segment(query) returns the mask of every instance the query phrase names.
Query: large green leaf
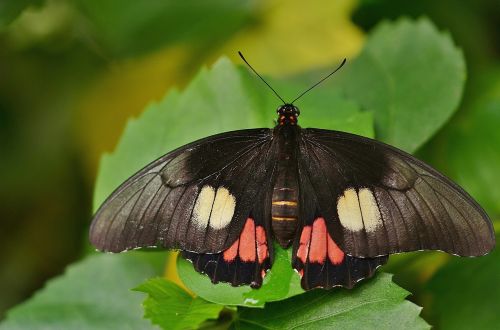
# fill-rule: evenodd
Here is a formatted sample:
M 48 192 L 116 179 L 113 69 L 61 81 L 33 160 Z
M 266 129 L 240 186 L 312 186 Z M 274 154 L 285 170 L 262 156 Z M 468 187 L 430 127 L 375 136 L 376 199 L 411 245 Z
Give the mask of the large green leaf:
M 0 325 L 0 329 L 147 329 L 151 328 L 150 323 L 142 318 L 142 312 L 140 306 L 143 296 L 138 293 L 129 290 L 146 279 L 161 273 L 162 264 L 165 258 L 165 253 L 149 252 L 132 252 L 125 254 L 107 254 L 91 255 L 79 262 L 68 267 L 65 274 L 49 281 L 46 286 L 26 302 L 10 310 L 5 321 Z
M 367 110 L 374 112 L 377 138 L 410 152 L 414 151 L 431 137 L 450 117 L 456 109 L 460 101 L 465 80 L 465 65 L 462 53 L 453 43 L 449 35 L 438 32 L 435 26 L 426 19 L 416 20 L 401 19 L 393 23 L 386 22 L 379 25 L 370 35 L 361 54 L 345 70 L 340 84 L 350 98 L 357 101 Z
M 248 128 L 271 127 L 276 118 L 275 109 L 281 103 L 259 81 L 249 74 L 247 70 L 238 69 L 228 60 L 224 58 L 216 63 L 210 71 L 203 69 L 182 93 L 171 91 L 162 101 L 149 105 L 139 119 L 130 120 L 115 151 L 103 157 L 98 174 L 94 196 L 94 208 L 95 210 L 114 189 L 136 171 L 160 156 L 182 145 L 207 136 L 226 131 Z M 317 127 L 329 129 L 339 129 L 369 137 L 373 137 L 373 124 L 371 114 L 360 112 L 356 104 L 345 100 L 336 92 L 319 89 L 314 97 L 304 98 L 301 102 L 302 116 L 298 119 L 303 127 Z M 304 88 L 291 83 L 284 85 L 280 83 L 280 90 L 286 94 L 291 95 Z
M 253 127 L 272 126 L 276 107 L 280 102 L 245 70 L 235 68 L 229 61 L 222 59 L 209 70 L 203 70 L 182 93 L 174 91 L 168 94 L 163 100 L 148 107 L 143 115 L 129 123 L 115 152 L 103 159 L 96 187 L 95 208 L 120 183 L 145 164 L 174 148 L 198 138 L 224 131 Z M 277 248 L 273 267 L 265 279 L 263 287 L 257 290 L 246 287 L 234 288 L 226 284 L 213 285 L 207 277 L 195 272 L 191 264 L 182 259 L 178 260 L 179 275 L 185 284 L 201 298 L 224 305 L 233 305 L 263 307 L 266 302 L 281 300 L 302 293 L 298 277 L 291 267 L 290 260 L 291 251 Z M 301 100 L 300 105 L 302 112 L 300 119 L 301 125 L 333 129 L 340 129 L 367 136 L 373 136 L 373 124 L 371 114 L 367 112 L 360 112 L 357 104 L 344 100 L 338 93 L 325 89 L 315 91 L 314 97 L 308 97 Z M 305 87 L 289 82 L 285 83 L 281 82 L 278 89 L 285 95 L 292 95 Z M 155 305 L 156 311 L 161 306 Z M 150 288 L 152 294 L 154 289 Z
M 160 326 L 165 329 L 176 330 L 195 328 L 208 319 L 217 319 L 224 306 L 208 302 L 202 298 L 190 296 L 187 292 L 175 284 L 162 278 L 153 278 L 142 284 L 133 290 L 147 293 L 148 297 L 143 304 L 145 309 L 145 317 L 151 319 L 152 323 Z
M 433 318 L 440 329 L 498 329 L 500 324 L 500 278 L 500 250 L 496 249 L 488 255 L 478 258 L 455 258 L 439 270 L 428 284 L 426 294 L 432 298 L 431 308 L 427 309 L 427 313 Z M 497 242 L 500 238 L 497 234 Z
M 331 291 L 321 290 L 315 290 L 287 300 L 268 304 L 264 310 L 244 308 L 240 308 L 238 317 L 236 321 L 236 328 L 243 329 L 357 329 L 430 329 L 429 325 L 419 317 L 421 308 L 404 299 L 409 293 L 393 283 L 389 274 L 380 274 L 376 278 L 359 285 L 353 290 L 340 289 Z
M 210 70 L 203 70 L 182 93 L 172 92 L 160 102 L 149 106 L 141 117 L 129 123 L 117 148 L 114 153 L 103 158 L 97 181 L 94 202 L 96 208 L 112 190 L 129 176 L 146 164 L 172 149 L 199 138 L 225 131 L 246 128 L 271 126 L 276 115 L 275 110 L 279 104 L 274 95 L 264 88 L 262 84 L 245 70 L 239 70 L 228 60 L 222 59 Z M 214 288 L 207 278 L 196 273 L 190 264 L 180 263 L 181 279 L 196 293 L 207 300 L 230 305 L 253 305 L 262 306 L 267 301 L 279 300 L 301 292 L 297 283 L 298 279 L 290 264 L 288 252 L 277 249 L 277 260 L 276 267 L 266 281 L 268 289 L 254 290 L 247 287 L 235 289 L 222 284 Z M 370 113 L 362 113 L 354 103 L 346 101 L 337 93 L 325 90 L 319 90 L 315 96 L 301 100 L 302 115 L 299 122 L 305 126 L 344 130 L 368 136 L 373 136 L 373 123 Z M 280 91 L 290 95 L 303 88 L 291 83 L 280 84 Z
M 207 277 L 196 273 L 191 264 L 182 259 L 178 263 L 180 277 L 187 286 L 206 300 L 227 305 L 239 305 L 257 307 L 262 307 L 266 302 L 280 300 L 296 295 L 304 291 L 300 288 L 299 278 L 291 266 L 291 250 L 285 251 L 276 245 L 275 254 L 276 260 L 270 273 L 266 276 L 263 287 L 257 291 L 246 286 L 235 288 L 223 283 L 217 285 L 215 291 L 213 285 Z M 300 106 L 302 110 L 302 115 L 299 119 L 302 126 L 341 130 L 371 137 L 373 136 L 373 125 L 372 116 L 368 113 L 360 112 L 358 107 L 354 103 L 346 101 L 340 97 L 338 93 L 325 90 L 316 91 L 316 96 L 301 100 Z M 254 113 L 262 118 L 262 109 L 276 109 L 276 101 L 273 95 L 261 87 L 257 81 L 243 72 L 240 78 L 247 83 L 247 88 L 240 97 L 259 101 L 253 104 L 254 108 L 249 108 L 250 113 Z M 291 95 L 301 88 L 291 83 L 285 85 L 278 84 L 283 95 Z M 191 97 L 191 85 L 181 97 L 185 99 L 186 104 L 191 101 L 186 97 Z M 271 115 L 266 119 L 259 126 L 269 126 Z M 241 91 L 231 91 L 225 88 L 225 93 L 236 93 Z M 224 112 L 230 113 L 231 109 L 227 108 Z M 206 86 L 216 86 L 208 82 Z M 216 87 L 214 93 L 218 92 Z M 214 68 L 214 73 L 218 68 Z

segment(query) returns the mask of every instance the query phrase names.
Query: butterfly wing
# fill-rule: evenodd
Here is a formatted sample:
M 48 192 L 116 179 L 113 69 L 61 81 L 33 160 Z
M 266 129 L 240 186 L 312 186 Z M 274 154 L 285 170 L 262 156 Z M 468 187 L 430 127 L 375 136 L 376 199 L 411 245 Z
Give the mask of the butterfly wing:
M 312 185 L 306 168 L 299 164 L 300 204 L 300 214 L 301 224 L 293 244 L 292 265 L 301 277 L 301 285 L 304 290 L 308 290 L 319 287 L 328 289 L 339 286 L 351 288 L 360 280 L 371 277 L 375 274 L 377 268 L 387 262 L 389 256 L 382 256 L 371 258 L 359 258 L 345 254 L 332 237 L 327 228 L 326 216 L 322 213 L 315 190 Z
M 486 254 L 494 247 L 495 241 L 492 223 L 482 208 L 461 188 L 429 166 L 403 151 L 377 141 L 346 133 L 317 129 L 303 129 L 300 150 L 302 167 L 306 170 L 318 198 L 318 205 L 326 221 L 329 233 L 346 254 L 359 257 L 376 257 L 394 253 L 418 250 L 439 250 L 462 256 L 477 256 Z
M 267 272 L 271 267 L 273 260 L 273 248 L 271 231 L 269 219 L 271 207 L 271 196 L 270 196 L 272 180 L 268 178 L 263 184 L 259 192 L 254 200 L 254 203 L 243 228 L 237 240 L 225 251 L 213 254 L 183 251 L 182 256 L 192 262 L 196 271 L 207 275 L 213 283 L 223 282 L 227 282 L 234 286 L 248 284 L 255 288 L 260 287 Z
M 252 201 L 267 176 L 266 172 L 273 166 L 273 155 L 271 147 L 272 131 L 268 129 L 250 129 L 220 134 L 197 141 L 170 152 L 139 171 L 116 189 L 95 214 L 90 230 L 90 242 L 101 251 L 118 252 L 141 247 L 160 247 L 185 250 L 200 253 L 213 253 L 220 252 L 230 247 L 238 238 L 253 205 Z

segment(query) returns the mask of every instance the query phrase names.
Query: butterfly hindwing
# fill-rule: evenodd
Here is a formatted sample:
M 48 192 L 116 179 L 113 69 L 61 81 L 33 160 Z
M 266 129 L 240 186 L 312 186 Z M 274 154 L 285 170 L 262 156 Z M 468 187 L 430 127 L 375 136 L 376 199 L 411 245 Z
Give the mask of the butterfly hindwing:
M 308 290 L 319 287 L 328 289 L 339 286 L 351 288 L 359 281 L 373 276 L 377 268 L 387 262 L 388 256 L 383 256 L 372 258 L 359 258 L 348 255 L 338 246 L 327 229 L 327 220 L 321 214 L 314 189 L 310 183 L 306 169 L 299 167 L 300 175 L 300 186 L 301 196 L 300 201 L 301 209 L 300 213 L 302 221 L 293 244 L 292 265 L 301 277 L 301 285 L 303 289 Z
M 246 220 L 242 230 L 238 238 L 230 247 L 223 251 L 215 254 L 199 253 L 183 251 L 182 256 L 192 262 L 196 271 L 207 275 L 213 283 L 223 282 L 227 282 L 234 286 L 245 285 L 250 285 L 255 288 L 260 287 L 267 272 L 271 267 L 273 260 L 273 248 L 271 231 L 269 226 L 269 222 L 265 219 L 269 217 L 270 207 L 270 199 L 268 198 L 270 179 L 263 186 L 253 207 Z
M 373 257 L 408 251 L 433 249 L 464 256 L 473 256 L 484 255 L 493 248 L 495 241 L 491 221 L 479 205 L 462 189 L 432 168 L 407 153 L 377 141 L 346 133 L 316 129 L 304 129 L 300 148 L 303 166 L 310 176 L 312 185 L 318 197 L 318 203 L 332 237 L 347 254 L 359 257 Z
M 93 245 L 104 251 L 118 252 L 141 247 L 155 246 L 193 251 L 201 253 L 215 253 L 225 250 L 239 237 L 253 204 L 252 199 L 257 193 L 273 164 L 271 145 L 272 132 L 268 129 L 251 129 L 220 134 L 194 142 L 169 153 L 142 169 L 117 188 L 97 211 L 90 229 L 90 239 Z

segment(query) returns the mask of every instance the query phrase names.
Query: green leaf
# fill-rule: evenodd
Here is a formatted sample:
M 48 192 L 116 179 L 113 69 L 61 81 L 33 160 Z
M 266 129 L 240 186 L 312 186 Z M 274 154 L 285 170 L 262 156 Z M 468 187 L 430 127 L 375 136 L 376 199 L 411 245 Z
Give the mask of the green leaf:
M 261 127 L 272 127 L 276 115 L 275 110 L 279 104 L 274 95 L 264 88 L 262 84 L 245 69 L 238 69 L 226 59 L 221 59 L 209 70 L 202 70 L 182 93 L 172 91 L 161 101 L 149 106 L 140 118 L 129 122 L 114 154 L 103 157 L 97 180 L 94 201 L 94 209 L 122 182 L 139 169 L 160 156 L 175 148 L 192 141 L 209 135 L 237 129 Z M 302 292 L 298 283 L 298 278 L 291 266 L 288 252 L 277 248 L 275 268 L 266 280 L 265 289 L 255 290 L 245 287 L 235 289 L 222 284 L 214 287 L 207 278 L 196 273 L 191 264 L 180 262 L 180 273 L 182 281 L 197 294 L 207 300 L 227 305 L 251 305 L 262 306 L 267 301 L 283 299 Z M 361 112 L 355 103 L 344 100 L 338 93 L 322 89 L 316 96 L 301 100 L 302 115 L 300 119 L 301 125 L 332 129 L 340 129 L 367 136 L 373 136 L 373 123 L 371 114 Z M 280 85 L 280 91 L 290 95 L 305 87 L 288 82 Z
M 350 290 L 342 289 L 335 289 L 331 291 L 323 290 L 314 290 L 288 300 L 274 303 L 269 303 L 264 310 L 244 308 L 239 308 L 239 316 L 236 321 L 236 329 L 243 329 L 358 329 L 429 329 L 430 327 L 419 315 L 421 308 L 404 299 L 409 293 L 393 283 L 389 274 L 380 274 L 375 278 L 359 285 L 354 289 Z
M 190 296 L 187 292 L 175 284 L 162 278 L 152 278 L 133 290 L 147 293 L 148 297 L 143 304 L 145 311 L 145 318 L 151 319 L 152 323 L 160 326 L 165 329 L 177 330 L 178 329 L 196 328 L 207 319 L 217 319 L 224 306 L 208 302 L 202 298 Z
M 138 170 L 150 162 L 175 148 L 201 138 L 226 131 L 248 128 L 265 127 L 272 127 L 276 108 L 280 103 L 262 84 L 245 69 L 237 69 L 227 58 L 221 58 L 210 71 L 203 69 L 182 93 L 172 90 L 160 102 L 150 104 L 140 117 L 129 121 L 117 147 L 114 152 L 103 156 L 98 173 L 94 197 L 94 211 L 111 192 L 121 183 Z M 369 137 L 373 137 L 373 122 L 370 114 L 361 112 L 355 103 L 345 100 L 336 92 L 322 90 L 315 96 L 301 100 L 302 115 L 299 123 L 305 127 L 316 127 L 328 129 L 339 129 Z M 293 94 L 303 88 L 290 83 L 280 86 L 285 93 Z
M 140 118 L 129 123 L 119 145 L 113 155 L 105 157 L 102 163 L 96 190 L 95 207 L 120 183 L 139 168 L 170 150 L 198 138 L 224 131 L 252 127 L 271 126 L 275 115 L 274 111 L 278 103 L 272 94 L 262 88 L 261 84 L 245 70 L 238 70 L 228 61 L 224 59 L 216 63 L 211 70 L 203 70 L 182 93 L 172 92 L 163 100 L 150 106 Z M 223 283 L 213 285 L 207 277 L 196 272 L 190 263 L 181 258 L 177 259 L 179 274 L 184 283 L 201 298 L 218 304 L 263 307 L 266 302 L 281 300 L 303 292 L 300 286 L 300 279 L 291 267 L 290 260 L 291 249 L 285 250 L 277 247 L 275 253 L 275 263 L 265 279 L 262 288 L 258 290 L 245 286 L 235 288 Z M 302 115 L 300 119 L 301 125 L 333 129 L 341 129 L 368 136 L 373 136 L 373 128 L 371 113 L 361 113 L 355 103 L 346 101 L 337 93 L 320 89 L 315 97 L 301 100 Z M 280 91 L 289 94 L 304 89 L 296 84 L 288 83 L 280 85 Z M 154 293 L 152 287 L 150 293 Z
M 256 290 L 246 286 L 236 288 L 224 283 L 219 283 L 214 291 L 214 286 L 207 277 L 196 272 L 190 263 L 182 259 L 178 260 L 178 268 L 180 277 L 186 286 L 206 300 L 226 305 L 237 305 L 257 307 L 263 307 L 266 302 L 285 299 L 303 292 L 300 286 L 300 279 L 291 266 L 291 248 L 287 252 L 275 244 L 275 263 L 265 279 L 262 288 Z M 302 110 L 299 124 L 305 127 L 315 127 L 342 130 L 366 136 L 373 137 L 373 119 L 371 114 L 361 112 L 355 103 L 344 100 L 338 93 L 326 90 L 318 91 L 317 96 L 301 100 L 300 106 Z M 235 96 L 240 93 L 241 99 L 252 100 L 247 110 L 261 120 L 260 125 L 248 127 L 269 126 L 273 117 L 277 102 L 272 94 L 263 89 L 259 82 L 245 71 L 240 71 L 241 79 L 247 87 L 243 90 L 233 90 L 229 83 L 224 91 L 219 90 L 217 83 L 212 81 L 212 77 L 208 76 L 206 86 L 212 86 L 212 93 L 217 94 L 221 93 Z M 290 82 L 286 84 L 279 84 L 279 90 L 286 95 L 291 95 L 304 88 Z M 191 84 L 180 98 L 187 104 L 191 103 L 191 98 L 198 93 Z M 232 105 L 225 105 L 224 116 L 230 116 Z M 219 69 L 215 66 L 211 74 L 215 75 Z M 235 70 L 227 66 L 224 70 Z M 235 117 L 240 117 L 242 113 L 238 112 Z
M 430 281 L 425 292 L 431 299 L 431 306 L 426 310 L 435 321 L 439 329 L 498 329 L 500 322 L 500 279 L 500 249 L 495 249 L 489 255 L 478 258 L 454 258 L 445 266 L 440 269 Z M 497 242 L 500 238 L 497 234 Z
M 360 103 L 365 110 L 374 111 L 377 137 L 386 142 L 410 152 L 414 151 L 430 138 L 450 117 L 457 108 L 461 97 L 465 80 L 465 65 L 462 53 L 453 43 L 449 35 L 438 31 L 428 19 L 413 20 L 401 19 L 393 23 L 381 23 L 370 35 L 362 52 L 344 72 L 340 84 L 350 98 Z
M 125 254 L 107 254 L 91 255 L 79 262 L 69 266 L 64 274 L 49 281 L 43 289 L 36 293 L 34 297 L 10 310 L 5 321 L 0 325 L 0 329 L 151 329 L 150 323 L 142 318 L 141 303 L 141 294 L 129 290 L 149 277 L 159 274 L 165 257 L 165 253 L 132 252 Z
M 113 153 L 104 155 L 101 161 L 94 194 L 94 211 L 111 192 L 121 183 L 138 170 L 150 162 L 175 148 L 201 138 L 226 131 L 248 128 L 265 127 L 272 127 L 276 108 L 280 103 L 262 84 L 244 69 L 237 69 L 227 58 L 222 58 L 209 70 L 203 69 L 182 93 L 175 90 L 171 91 L 160 101 L 149 105 L 140 117 L 129 121 L 117 147 Z M 318 92 L 317 96 L 301 100 L 302 115 L 299 123 L 304 127 L 315 127 L 342 130 L 373 138 L 373 123 L 371 114 L 361 112 L 355 103 L 345 100 L 336 92 L 323 90 Z M 285 93 L 292 94 L 301 89 L 295 84 L 289 83 L 280 87 Z

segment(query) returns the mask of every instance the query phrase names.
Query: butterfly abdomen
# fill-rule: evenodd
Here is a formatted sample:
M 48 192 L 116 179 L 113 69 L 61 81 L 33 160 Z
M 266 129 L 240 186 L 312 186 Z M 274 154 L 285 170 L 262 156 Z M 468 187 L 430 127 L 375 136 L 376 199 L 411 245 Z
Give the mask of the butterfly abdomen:
M 296 152 L 296 139 L 298 127 L 283 127 L 278 129 L 278 149 L 277 172 L 272 195 L 272 200 L 271 215 L 273 232 L 279 244 L 284 248 L 288 247 L 295 236 L 297 230 L 299 207 L 298 203 L 299 191 Z
M 296 189 L 289 187 L 275 187 L 273 191 L 272 204 L 272 226 L 273 232 L 279 244 L 284 248 L 288 247 L 296 232 L 298 223 L 298 192 Z

